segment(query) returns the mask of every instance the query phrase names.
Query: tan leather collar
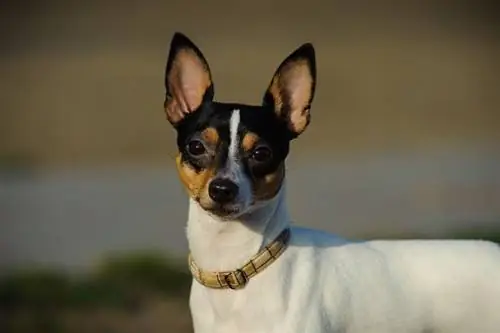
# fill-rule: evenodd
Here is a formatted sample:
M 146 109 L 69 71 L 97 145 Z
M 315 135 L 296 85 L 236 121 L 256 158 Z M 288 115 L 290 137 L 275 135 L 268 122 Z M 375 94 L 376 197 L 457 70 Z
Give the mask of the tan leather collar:
M 288 245 L 290 238 L 290 229 L 286 228 L 280 233 L 274 241 L 265 247 L 257 254 L 251 258 L 248 262 L 238 269 L 233 271 L 214 272 L 203 271 L 197 267 L 190 253 L 188 258 L 190 271 L 195 279 L 201 284 L 209 288 L 218 289 L 240 289 L 246 286 L 250 278 L 262 271 L 271 264 L 284 252 Z

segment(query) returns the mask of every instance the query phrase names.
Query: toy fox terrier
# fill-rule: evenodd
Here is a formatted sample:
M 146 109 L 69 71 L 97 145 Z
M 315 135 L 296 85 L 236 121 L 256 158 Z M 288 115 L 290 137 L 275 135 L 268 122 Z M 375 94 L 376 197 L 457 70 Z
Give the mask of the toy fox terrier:
M 187 225 L 187 235 L 190 249 L 189 266 L 194 277 L 189 300 L 195 333 L 432 333 L 500 333 L 500 249 L 496 244 L 484 241 L 410 240 L 349 241 L 321 231 L 291 226 L 285 198 L 285 162 L 292 141 L 308 127 L 316 81 L 315 51 L 311 43 L 304 44 L 293 52 L 280 64 L 271 80 L 260 105 L 214 102 L 214 83 L 208 63 L 199 48 L 183 34 L 177 32 L 171 41 L 165 76 L 166 98 L 164 105 L 167 118 L 176 131 L 178 151 L 176 163 L 180 179 L 188 193 L 190 202 Z

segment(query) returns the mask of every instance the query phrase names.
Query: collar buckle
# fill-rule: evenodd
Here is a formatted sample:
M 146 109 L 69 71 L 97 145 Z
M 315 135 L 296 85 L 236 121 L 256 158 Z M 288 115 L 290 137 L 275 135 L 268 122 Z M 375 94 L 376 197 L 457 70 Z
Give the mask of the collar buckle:
M 248 277 L 246 273 L 241 269 L 240 269 L 224 274 L 223 278 L 228 287 L 233 290 L 241 289 L 245 287 L 248 281 Z

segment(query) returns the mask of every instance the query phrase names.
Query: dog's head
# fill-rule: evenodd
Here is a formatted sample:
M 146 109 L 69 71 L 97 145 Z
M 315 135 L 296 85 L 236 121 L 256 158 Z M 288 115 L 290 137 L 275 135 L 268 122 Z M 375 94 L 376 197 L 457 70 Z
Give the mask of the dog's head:
M 176 33 L 171 42 L 165 75 L 166 97 L 164 106 L 167 118 L 177 131 L 177 143 L 179 152 L 176 161 L 180 177 L 190 196 L 206 210 L 223 218 L 235 217 L 250 211 L 253 207 L 273 198 L 279 191 L 283 183 L 285 170 L 284 162 L 289 150 L 290 141 L 300 135 L 306 128 L 310 120 L 310 107 L 314 95 L 316 75 L 314 50 L 312 44 L 304 44 L 288 56 L 277 69 L 263 97 L 262 104 L 257 106 L 229 103 L 214 102 L 214 86 L 208 63 L 198 48 L 184 34 Z

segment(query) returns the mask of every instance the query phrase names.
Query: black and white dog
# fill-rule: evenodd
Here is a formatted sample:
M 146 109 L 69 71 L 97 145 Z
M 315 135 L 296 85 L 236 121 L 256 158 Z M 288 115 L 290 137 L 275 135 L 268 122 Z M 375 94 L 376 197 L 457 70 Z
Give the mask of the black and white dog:
M 495 244 L 483 241 L 381 241 L 351 242 L 320 231 L 291 227 L 285 197 L 285 162 L 291 142 L 305 130 L 310 120 L 310 109 L 314 94 L 316 74 L 315 53 L 312 44 L 304 44 L 285 59 L 273 76 L 260 105 L 215 102 L 212 76 L 207 62 L 199 49 L 184 35 L 176 33 L 172 39 L 165 80 L 166 90 L 165 113 L 177 132 L 178 155 L 176 161 L 180 178 L 188 192 L 190 201 L 187 230 L 190 252 L 190 268 L 194 278 L 191 292 L 190 305 L 196 333 L 425 333 L 500 333 L 500 248 Z

